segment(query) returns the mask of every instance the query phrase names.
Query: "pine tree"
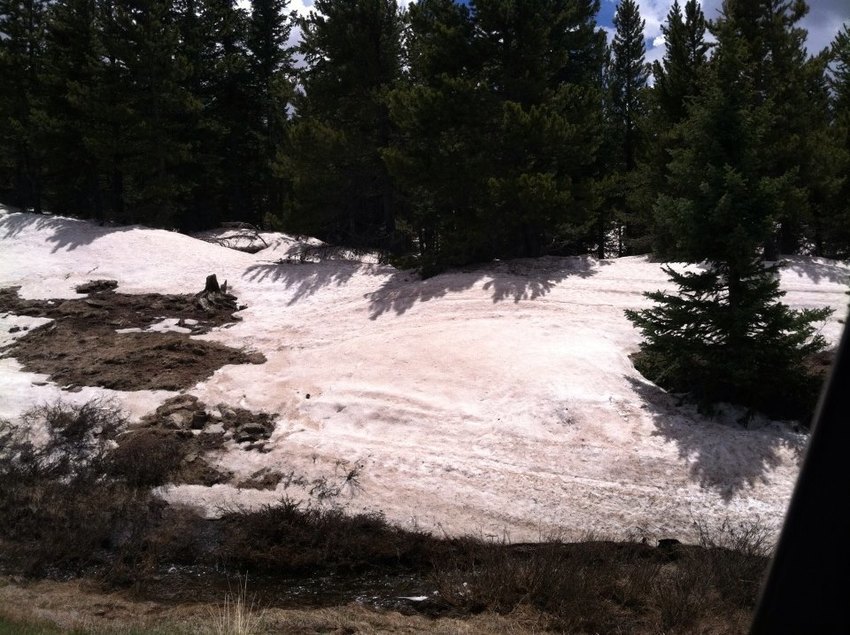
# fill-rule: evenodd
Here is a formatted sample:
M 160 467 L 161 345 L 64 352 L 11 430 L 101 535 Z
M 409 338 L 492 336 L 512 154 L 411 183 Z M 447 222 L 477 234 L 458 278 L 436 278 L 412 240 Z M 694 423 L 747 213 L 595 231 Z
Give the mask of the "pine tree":
M 638 206 L 644 210 L 652 210 L 658 195 L 667 191 L 668 175 L 667 167 L 671 151 L 681 144 L 679 125 L 687 116 L 689 104 L 701 94 L 702 78 L 708 58 L 709 46 L 705 40 L 706 20 L 697 0 L 687 0 L 683 13 L 678 1 L 674 2 L 661 29 L 666 41 L 665 53 L 661 61 L 654 64 L 653 69 L 655 84 L 649 95 L 650 106 L 646 124 L 649 131 L 646 156 L 639 166 L 640 193 L 641 199 Z M 649 211 L 653 252 L 659 257 L 676 258 L 671 229 Z
M 834 177 L 833 188 L 825 209 L 819 218 L 820 251 L 827 256 L 845 258 L 850 254 L 850 114 L 850 26 L 845 24 L 832 43 L 829 52 L 829 62 L 828 83 L 830 99 L 830 121 L 825 139 L 821 139 L 820 147 L 829 153 L 822 163 L 822 170 L 830 169 Z
M 344 243 L 362 246 L 391 246 L 395 239 L 396 192 L 381 155 L 381 150 L 391 145 L 393 134 L 385 96 L 399 79 L 401 72 L 401 37 L 404 17 L 395 0 L 354 0 L 342 3 L 331 0 L 316 0 L 313 11 L 300 22 L 303 40 L 300 49 L 307 64 L 300 78 L 305 93 L 296 101 L 297 119 L 291 128 L 288 153 L 278 168 L 293 179 L 293 204 L 285 224 L 291 229 Z
M 484 60 L 483 78 L 494 98 L 487 128 L 496 132 L 484 137 L 490 159 L 480 211 L 488 216 L 489 240 L 495 249 L 489 257 L 537 256 L 570 247 L 584 234 L 591 219 L 590 180 L 600 141 L 599 94 L 595 84 L 601 69 L 603 34 L 595 26 L 596 3 L 538 2 L 515 3 L 510 0 L 481 0 L 475 4 L 477 42 Z M 588 65 L 582 68 L 573 60 L 582 59 Z
M 284 181 L 275 174 L 275 163 L 279 153 L 283 151 L 287 122 L 287 109 L 293 98 L 294 92 L 292 50 L 288 46 L 293 24 L 286 11 L 290 0 L 255 0 L 252 4 L 248 25 L 247 46 L 250 56 L 249 78 L 250 88 L 249 104 L 251 108 L 251 165 L 250 172 L 254 174 L 255 191 L 252 198 L 262 215 L 279 215 L 283 210 L 285 190 Z
M 644 92 L 649 76 L 649 69 L 645 62 L 645 46 L 643 32 L 646 23 L 641 17 L 635 0 L 620 0 L 613 21 L 616 31 L 611 47 L 612 56 L 610 70 L 611 107 L 615 117 L 615 123 L 621 144 L 621 160 L 624 171 L 629 172 L 635 169 L 640 141 L 638 137 L 639 122 L 645 113 Z
M 126 121 L 117 122 L 121 115 L 112 109 L 118 94 L 110 91 L 107 55 L 103 40 L 103 15 L 96 0 L 66 0 L 52 5 L 48 17 L 44 72 L 45 94 L 45 113 L 41 140 L 45 147 L 46 194 L 54 211 L 92 217 L 102 222 L 113 217 L 106 185 L 110 174 L 116 167 L 114 151 L 120 142 L 120 131 L 126 130 Z
M 480 196 L 479 189 L 487 159 L 481 141 L 489 96 L 479 80 L 482 60 L 475 49 L 473 40 L 474 24 L 468 8 L 451 0 L 420 0 L 409 8 L 409 28 L 405 53 L 408 69 L 406 79 L 389 93 L 388 102 L 392 122 L 399 132 L 399 142 L 383 150 L 383 157 L 402 197 L 400 224 L 416 247 L 416 261 L 424 275 L 429 275 L 447 266 L 477 259 L 484 239 L 473 203 Z
M 201 164 L 202 179 L 195 194 L 198 216 L 192 220 L 196 226 L 207 226 L 225 218 L 259 221 L 254 212 L 256 208 L 245 172 L 246 167 L 251 165 L 251 117 L 245 115 L 251 112 L 250 87 L 250 63 L 246 44 L 248 20 L 247 12 L 236 5 L 235 0 L 202 0 L 198 8 L 199 29 L 202 36 L 200 43 L 200 83 L 197 97 L 201 105 L 199 126 L 201 134 L 195 153 Z
M 3 79 L 3 88 L 0 92 L 0 119 L 4 123 L 0 127 L 0 191 L 7 191 L 9 199 L 13 204 L 41 211 L 42 199 L 42 174 L 43 152 L 37 139 L 39 111 L 43 108 L 43 86 L 41 76 L 44 52 L 44 28 L 47 3 L 43 0 L 0 0 L 0 75 Z
M 591 189 L 600 137 L 598 85 L 604 40 L 594 21 L 598 3 L 542 2 L 515 3 L 505 0 L 478 0 L 470 12 L 449 2 L 429 1 L 411 9 L 410 63 L 412 84 L 393 93 L 392 112 L 404 136 L 404 145 L 385 155 L 409 198 L 416 224 L 414 232 L 425 270 L 501 257 L 531 256 L 573 249 L 587 236 L 594 211 Z
M 677 124 L 686 117 L 688 100 L 700 94 L 700 75 L 707 60 L 709 45 L 705 42 L 706 21 L 698 0 L 687 0 L 684 13 L 676 0 L 668 13 L 666 21 L 661 27 L 666 42 L 665 53 L 660 63 L 656 62 L 653 68 L 655 83 L 654 92 L 663 117 L 660 125 L 665 127 Z
M 183 133 L 186 118 L 191 115 L 194 104 L 183 85 L 187 67 L 178 52 L 178 32 L 170 0 L 117 0 L 112 3 L 108 20 L 104 27 L 104 40 L 110 63 L 104 85 L 117 92 L 112 103 L 106 105 L 108 118 L 121 123 L 117 141 L 120 147 L 103 138 L 102 156 L 114 155 L 120 173 L 115 176 L 116 197 L 114 214 L 121 222 L 145 222 L 160 226 L 182 225 L 181 212 L 184 208 L 190 185 L 179 177 L 181 167 L 188 158 L 189 146 Z
M 646 236 L 649 224 L 646 212 L 642 213 L 635 202 L 639 180 L 636 169 L 645 144 L 641 132 L 647 112 L 646 98 L 649 69 L 645 62 L 645 46 L 643 32 L 645 24 L 635 0 L 621 0 L 614 15 L 615 36 L 611 45 L 609 63 L 606 70 L 609 101 L 607 110 L 611 173 L 607 179 L 608 195 L 607 205 L 615 209 L 619 227 L 618 255 L 647 252 L 648 246 Z
M 818 145 L 821 139 L 826 116 L 823 107 L 811 99 L 811 78 L 821 75 L 823 60 L 816 58 L 810 59 L 805 49 L 806 31 L 798 25 L 809 10 L 805 0 L 760 0 L 756 2 L 728 0 L 724 6 L 726 28 L 733 30 L 747 44 L 741 55 L 749 66 L 758 102 L 772 104 L 773 119 L 763 141 L 766 161 L 765 172 L 773 176 L 787 175 L 777 211 L 777 230 L 765 239 L 768 259 L 775 260 L 779 255 L 797 253 L 812 237 L 812 219 L 818 212 L 817 189 L 810 185 L 820 179 L 822 159 Z
M 773 176 L 771 158 L 764 155 L 764 141 L 770 138 L 776 118 L 772 103 L 763 99 L 750 51 L 752 44 L 739 29 L 727 3 L 721 19 L 713 26 L 718 43 L 702 97 L 692 105 L 682 126 L 683 144 L 674 151 L 669 169 L 674 193 L 659 197 L 658 208 L 676 230 L 677 249 L 692 262 L 703 264 L 704 270 L 678 272 L 668 267 L 666 271 L 680 291 L 675 295 L 659 292 L 647 294 L 657 305 L 641 312 L 627 311 L 627 315 L 645 336 L 636 365 L 647 377 L 672 390 L 690 392 L 703 402 L 732 401 L 780 416 L 809 417 L 816 397 L 816 383 L 806 374 L 804 359 L 825 346 L 812 325 L 828 316 L 829 310 L 792 311 L 782 303 L 776 266 L 766 266 L 761 259 L 761 249 L 776 220 L 776 214 L 794 171 Z

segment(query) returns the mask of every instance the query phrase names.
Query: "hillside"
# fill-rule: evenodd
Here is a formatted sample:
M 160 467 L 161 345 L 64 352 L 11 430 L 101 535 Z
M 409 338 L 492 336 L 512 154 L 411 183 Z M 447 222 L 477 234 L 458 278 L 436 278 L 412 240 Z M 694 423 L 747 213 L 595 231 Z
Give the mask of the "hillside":
M 419 280 L 414 274 L 377 263 L 373 257 L 342 253 L 281 235 L 263 234 L 267 247 L 252 255 L 177 233 L 140 227 L 102 227 L 76 219 L 0 211 L 0 288 L 19 286 L 20 297 L 31 299 L 81 298 L 74 287 L 93 279 L 116 279 L 121 294 L 185 294 L 200 291 L 208 274 L 215 273 L 245 307 L 239 322 L 196 337 L 264 355 L 266 363 L 227 365 L 185 391 L 206 403 L 274 413 L 274 431 L 262 451 L 247 450 L 231 439 L 213 458 L 217 467 L 234 475 L 228 484 L 168 486 L 160 493 L 166 500 L 202 505 L 211 516 L 227 505 L 253 506 L 310 492 L 285 478 L 273 489 L 236 488 L 235 484 L 259 473 L 298 474 L 306 484 L 356 473 L 339 500 L 350 510 L 382 511 L 391 522 L 450 534 L 475 534 L 525 542 L 550 536 L 577 537 L 590 532 L 605 536 L 693 537 L 693 523 L 756 521 L 778 527 L 795 478 L 805 437 L 777 423 L 753 419 L 746 428 L 736 422 L 743 413 L 730 410 L 711 420 L 639 377 L 628 358 L 639 338 L 622 311 L 647 305 L 642 293 L 667 286 L 660 265 L 640 256 L 602 262 L 591 258 L 555 258 L 502 262 Z M 0 418 L 14 419 L 32 405 L 63 398 L 80 404 L 96 396 L 114 398 L 136 421 L 177 393 L 163 390 L 120 391 L 88 386 L 65 391 L 42 375 L 23 371 L 18 360 L 0 358 Z M 833 306 L 838 310 L 823 330 L 829 341 L 837 342 L 849 268 L 840 262 L 793 257 L 782 272 L 785 301 L 793 307 Z M 0 347 L 9 344 L 46 320 L 0 314 Z M 190 331 L 166 321 L 155 328 Z

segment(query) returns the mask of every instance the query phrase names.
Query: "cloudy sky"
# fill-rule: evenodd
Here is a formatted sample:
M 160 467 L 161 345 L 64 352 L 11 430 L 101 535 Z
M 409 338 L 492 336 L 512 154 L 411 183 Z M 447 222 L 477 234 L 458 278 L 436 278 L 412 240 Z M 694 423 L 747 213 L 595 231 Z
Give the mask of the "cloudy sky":
M 850 0 L 809 0 L 810 12 L 802 22 L 802 26 L 807 29 L 809 34 L 807 46 L 810 53 L 815 53 L 828 46 L 840 29 L 844 22 L 850 23 Z M 641 15 L 646 22 L 645 31 L 647 54 L 647 61 L 651 62 L 661 58 L 664 52 L 664 44 L 660 28 L 672 4 L 672 0 L 637 0 Z M 611 33 L 613 32 L 612 18 L 616 9 L 617 0 L 601 0 L 601 9 L 598 18 L 599 24 Z M 716 18 L 723 0 L 702 0 L 703 11 L 709 19 Z M 679 0 L 683 6 L 685 0 Z
M 815 53 L 828 46 L 845 22 L 850 23 L 850 0 L 809 0 L 810 12 L 803 20 L 802 26 L 808 30 L 809 36 L 807 44 L 810 53 Z M 646 22 L 645 31 L 647 54 L 647 61 L 651 62 L 661 58 L 664 52 L 664 45 L 660 27 L 665 19 L 673 0 L 637 0 L 641 15 Z M 618 0 L 600 0 L 601 7 L 597 22 L 612 35 L 613 31 L 612 20 Z M 722 0 L 702 0 L 701 4 L 706 15 L 709 19 L 717 17 Z M 302 14 L 309 13 L 313 0 L 292 0 L 291 8 Z M 407 6 L 414 0 L 399 0 L 399 4 Z M 468 0 L 458 1 L 468 4 Z M 684 4 L 685 0 L 680 0 L 680 4 Z

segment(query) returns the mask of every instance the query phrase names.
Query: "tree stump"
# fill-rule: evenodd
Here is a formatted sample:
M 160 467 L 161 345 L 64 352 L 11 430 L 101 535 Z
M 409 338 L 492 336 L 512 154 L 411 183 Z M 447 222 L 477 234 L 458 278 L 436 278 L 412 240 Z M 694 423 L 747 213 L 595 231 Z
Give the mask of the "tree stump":
M 219 285 L 216 274 L 211 274 L 207 276 L 205 286 L 203 293 L 205 294 L 216 293 L 221 293 L 220 285 Z
M 227 292 L 227 282 L 220 286 L 214 273 L 207 276 L 204 290 L 196 295 L 199 306 L 208 313 L 215 313 L 221 310 L 225 310 L 232 311 L 239 310 L 235 296 Z

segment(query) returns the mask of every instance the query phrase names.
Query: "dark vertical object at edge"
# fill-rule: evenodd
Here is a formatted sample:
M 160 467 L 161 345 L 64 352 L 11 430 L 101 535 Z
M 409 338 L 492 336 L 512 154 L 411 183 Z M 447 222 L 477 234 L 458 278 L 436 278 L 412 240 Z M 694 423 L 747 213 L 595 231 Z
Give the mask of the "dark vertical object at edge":
M 845 325 L 835 362 L 816 412 L 809 446 L 794 490 L 776 551 L 768 573 L 750 631 L 751 635 L 782 633 L 850 633 L 850 465 L 850 329 Z

